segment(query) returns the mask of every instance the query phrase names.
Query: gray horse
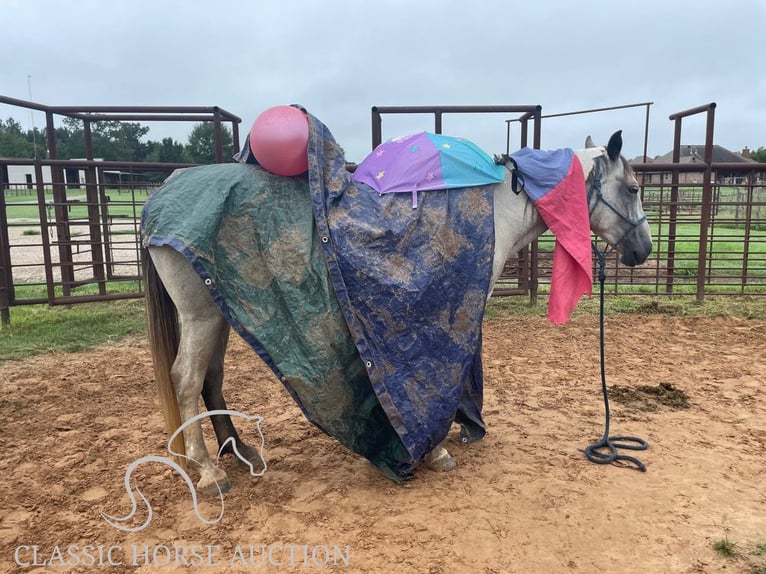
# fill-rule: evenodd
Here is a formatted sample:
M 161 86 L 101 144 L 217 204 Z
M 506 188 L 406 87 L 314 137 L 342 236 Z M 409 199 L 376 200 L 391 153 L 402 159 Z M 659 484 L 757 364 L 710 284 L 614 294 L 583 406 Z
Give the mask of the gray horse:
M 209 410 L 226 409 L 222 391 L 224 358 L 230 327 L 195 270 L 183 255 L 170 246 L 149 246 L 144 254 L 147 305 L 152 353 L 166 427 L 170 434 L 198 413 L 198 398 L 201 394 Z M 622 143 L 621 132 L 615 132 L 606 147 L 595 147 L 589 137 L 585 149 L 576 151 L 586 180 L 591 230 L 621 254 L 624 265 L 633 266 L 644 263 L 652 249 L 651 235 L 640 200 L 638 183 L 630 166 L 621 155 Z M 497 280 L 507 259 L 545 231 L 547 226 L 526 193 L 514 193 L 510 170 L 504 183 L 495 184 L 494 197 L 495 246 L 491 284 Z M 173 450 L 188 455 L 200 472 L 198 487 L 203 492 L 216 493 L 228 490 L 230 483 L 226 473 L 212 461 L 204 443 L 200 426 L 197 421 L 186 428 Z M 213 416 L 212 420 L 218 442 L 230 451 L 232 439 L 239 454 L 257 466 L 261 462 L 257 451 L 242 442 L 228 416 Z M 431 469 L 450 470 L 455 462 L 442 446 L 437 446 L 422 459 Z

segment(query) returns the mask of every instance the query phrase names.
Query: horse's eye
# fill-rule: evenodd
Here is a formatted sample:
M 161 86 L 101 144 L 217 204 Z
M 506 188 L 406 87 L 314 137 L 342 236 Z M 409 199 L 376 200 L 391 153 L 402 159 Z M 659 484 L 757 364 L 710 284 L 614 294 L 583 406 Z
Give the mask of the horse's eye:
M 638 194 L 638 193 L 640 189 L 638 185 L 630 185 L 629 187 L 628 185 L 628 190 L 633 194 Z

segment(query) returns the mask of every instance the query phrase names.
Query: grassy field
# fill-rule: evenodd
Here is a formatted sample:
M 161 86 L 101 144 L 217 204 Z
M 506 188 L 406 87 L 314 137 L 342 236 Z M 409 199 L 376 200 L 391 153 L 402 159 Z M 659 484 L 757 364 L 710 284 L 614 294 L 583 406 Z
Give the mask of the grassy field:
M 143 300 L 127 300 L 104 303 L 79 304 L 69 307 L 49 307 L 41 305 L 15 307 L 11 309 L 11 325 L 0 327 L 0 363 L 10 360 L 19 359 L 47 352 L 72 352 L 84 350 L 107 342 L 145 333 L 145 316 Z
M 717 274 L 742 275 L 746 246 L 748 260 L 748 271 L 751 276 L 766 278 L 766 231 L 751 230 L 748 244 L 746 245 L 745 229 L 723 226 L 718 226 L 708 236 L 708 254 L 712 259 L 712 270 Z M 699 251 L 699 239 L 700 227 L 698 223 L 677 224 L 675 245 L 676 267 L 676 274 L 695 276 L 697 271 L 697 255 Z M 652 233 L 657 239 L 653 257 L 667 258 L 670 243 L 668 239 L 666 226 L 659 234 L 658 225 L 654 223 Z
M 766 230 L 752 230 L 746 243 L 745 228 L 719 225 L 708 234 L 708 263 L 706 267 L 707 280 L 705 291 L 712 294 L 737 292 L 742 283 L 741 279 L 746 269 L 747 273 L 745 293 L 766 292 Z M 674 245 L 674 287 L 684 293 L 693 293 L 696 288 L 698 265 L 700 223 L 679 223 L 676 227 L 676 237 Z M 620 284 L 617 288 L 618 293 L 656 293 L 658 288 L 664 290 L 666 268 L 670 246 L 667 223 L 651 223 L 654 245 L 650 260 L 660 262 L 659 277 L 652 275 L 641 275 L 629 284 Z M 549 231 L 540 237 L 540 249 L 552 253 L 555 240 Z M 608 283 L 609 290 L 613 292 L 614 287 Z M 542 285 L 542 291 L 546 290 L 548 286 Z
M 108 210 L 108 215 L 113 218 L 135 218 L 140 217 L 141 210 L 148 196 L 143 189 L 137 190 L 133 193 L 127 190 L 107 189 L 105 194 L 109 197 Z M 39 221 L 39 210 L 36 194 L 12 194 L 6 193 L 5 199 L 7 207 L 7 215 L 10 220 L 19 219 Z M 76 199 L 79 203 L 70 204 L 68 208 L 70 220 L 79 219 L 88 219 L 88 205 L 85 200 L 85 189 L 80 190 L 68 190 L 68 199 Z M 46 191 L 45 197 L 48 221 L 54 220 L 52 202 L 53 196 L 51 191 Z
M 78 304 L 68 307 L 49 307 L 42 305 L 20 306 L 11 308 L 11 325 L 0 327 L 0 363 L 48 352 L 75 352 L 130 336 L 143 336 L 146 332 L 144 301 L 140 299 L 97 303 Z M 751 319 L 766 320 L 766 300 L 762 297 L 709 297 L 702 306 L 695 303 L 693 297 L 662 297 L 652 300 L 645 297 L 611 296 L 606 298 L 605 307 L 607 315 L 623 313 L 644 314 L 662 314 L 676 316 L 735 316 Z M 487 307 L 486 320 L 499 318 L 546 315 L 547 298 L 541 297 L 536 305 L 530 305 L 527 297 L 492 298 Z M 597 316 L 599 309 L 599 297 L 595 294 L 592 298 L 582 300 L 575 313 Z
M 85 349 L 127 336 L 145 333 L 145 315 L 143 298 L 93 303 L 81 303 L 69 306 L 25 305 L 10 308 L 11 325 L 0 326 L 0 363 L 46 352 L 71 352 Z M 46 288 L 41 284 L 15 287 L 17 299 L 41 298 L 46 296 Z M 133 293 L 139 288 L 135 282 L 112 282 L 106 286 L 109 293 Z M 96 294 L 98 288 L 94 285 L 78 287 L 78 294 Z
M 766 300 L 763 296 L 715 297 L 716 291 L 735 291 L 743 271 L 747 247 L 748 293 L 766 293 L 766 229 L 753 229 L 746 246 L 744 229 L 734 223 L 744 208 L 733 204 L 743 200 L 741 189 L 732 187 L 720 189 L 721 205 L 717 214 L 716 226 L 712 231 L 711 285 L 706 288 L 706 301 L 702 306 L 694 303 L 699 243 L 699 223 L 692 222 L 693 214 L 681 214 L 676 230 L 675 255 L 675 297 L 654 294 L 664 280 L 646 276 L 646 284 L 619 285 L 619 295 L 608 295 L 607 313 L 663 313 L 675 315 L 735 315 L 749 318 L 766 319 Z M 76 351 L 126 336 L 145 333 L 143 300 L 80 304 L 69 307 L 21 306 L 11 308 L 12 325 L 0 328 L 0 362 L 51 351 Z M 538 305 L 530 306 L 527 297 L 494 298 L 487 307 L 487 318 L 510 316 L 545 315 L 547 285 L 542 285 Z M 131 221 L 138 217 L 147 195 L 143 190 L 132 193 L 109 188 L 109 216 L 117 220 Z M 28 220 L 26 225 L 37 225 L 39 214 L 35 193 L 6 193 L 8 218 Z M 667 222 L 651 224 L 656 246 L 651 258 L 666 261 L 669 248 Z M 87 219 L 87 206 L 82 203 L 69 206 L 69 219 Z M 577 313 L 598 313 L 598 296 L 580 303 Z M 38 295 L 21 285 L 18 298 L 45 296 L 44 287 Z M 549 232 L 541 238 L 540 249 L 553 250 L 553 240 Z M 85 198 L 83 190 L 68 190 L 69 197 Z M 118 287 L 110 286 L 110 290 L 135 289 L 135 285 L 126 284 Z M 52 194 L 47 192 L 46 201 L 52 200 Z M 633 292 L 642 296 L 622 295 Z M 759 190 L 763 202 L 764 190 Z M 52 220 L 52 207 L 48 216 Z

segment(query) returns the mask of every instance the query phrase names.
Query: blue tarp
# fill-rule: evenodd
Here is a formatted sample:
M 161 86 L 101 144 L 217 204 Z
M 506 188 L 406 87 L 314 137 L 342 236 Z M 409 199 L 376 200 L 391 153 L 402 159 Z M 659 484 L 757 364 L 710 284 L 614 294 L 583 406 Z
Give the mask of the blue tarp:
M 416 211 L 405 194 L 381 195 L 363 184 L 351 181 L 341 149 L 325 126 L 309 114 L 309 175 L 291 178 L 274 176 L 257 166 L 242 163 L 192 168 L 175 176 L 153 195 L 143 214 L 145 245 L 170 245 L 186 255 L 202 278 L 211 278 L 211 294 L 229 322 L 261 356 L 290 391 L 309 419 L 349 448 L 372 461 L 386 475 L 397 480 L 406 479 L 423 456 L 445 438 L 454 420 L 470 441 L 483 437 L 482 406 L 481 325 L 490 280 L 494 245 L 492 186 L 423 193 Z

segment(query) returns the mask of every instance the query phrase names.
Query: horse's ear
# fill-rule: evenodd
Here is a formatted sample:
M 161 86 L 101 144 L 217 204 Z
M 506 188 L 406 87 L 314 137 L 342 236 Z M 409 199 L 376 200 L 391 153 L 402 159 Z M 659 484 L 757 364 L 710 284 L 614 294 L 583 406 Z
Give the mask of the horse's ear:
M 596 147 L 596 146 L 592 139 L 590 135 L 588 135 L 585 142 L 585 148 L 592 148 Z
M 607 145 L 607 151 L 609 158 L 613 161 L 617 159 L 620 155 L 623 143 L 622 139 L 621 130 L 619 130 L 611 136 Z

